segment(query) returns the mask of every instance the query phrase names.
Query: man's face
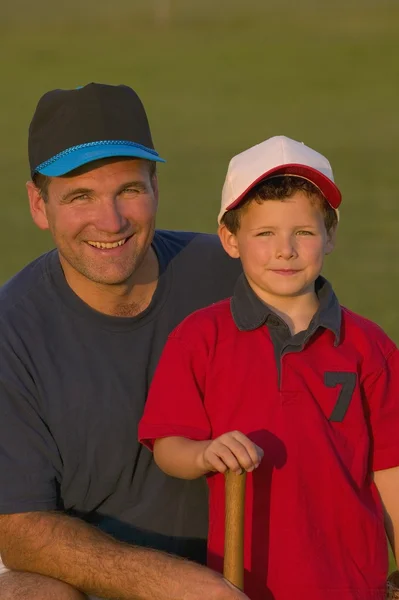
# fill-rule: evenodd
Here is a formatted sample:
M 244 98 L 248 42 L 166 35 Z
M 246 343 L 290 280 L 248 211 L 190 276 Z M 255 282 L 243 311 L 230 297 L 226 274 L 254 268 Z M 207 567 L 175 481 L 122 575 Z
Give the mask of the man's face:
M 33 184 L 28 183 L 28 191 L 33 219 L 40 228 L 50 230 L 61 259 L 67 278 L 82 276 L 98 284 L 115 285 L 128 283 L 144 259 L 153 237 L 158 197 L 156 177 L 151 178 L 147 161 L 112 159 L 99 161 L 77 171 L 71 176 L 53 177 L 49 183 L 47 203 L 43 200 Z
M 324 223 L 324 217 L 318 205 L 302 192 L 296 192 L 292 197 L 282 200 L 267 200 L 259 204 L 253 200 L 240 216 L 240 228 L 234 236 L 221 228 L 221 236 L 224 247 L 231 256 L 240 257 L 249 283 L 259 297 L 267 303 L 275 306 L 284 298 L 300 296 L 313 291 L 315 279 L 321 272 L 325 255 L 333 249 L 333 236 L 328 235 Z

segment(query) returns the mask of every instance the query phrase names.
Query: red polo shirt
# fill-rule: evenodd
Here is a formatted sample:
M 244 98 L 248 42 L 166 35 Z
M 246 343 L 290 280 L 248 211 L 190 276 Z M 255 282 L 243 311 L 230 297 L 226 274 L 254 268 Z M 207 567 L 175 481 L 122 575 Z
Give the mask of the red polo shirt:
M 316 282 L 321 307 L 306 332 L 291 336 L 286 325 L 258 299 L 242 275 L 232 298 L 197 312 L 186 319 L 170 336 L 156 372 L 139 430 L 139 439 L 150 447 L 156 437 L 179 436 L 200 440 L 210 439 L 232 430 L 240 430 L 263 448 L 265 455 L 260 467 L 248 476 L 245 521 L 245 591 L 252 600 L 384 600 L 388 564 L 381 503 L 371 477 L 372 471 L 399 466 L 399 358 L 397 348 L 378 326 L 340 306 L 329 284 L 321 278 Z M 208 549 L 208 566 L 221 571 L 224 540 L 224 475 L 214 474 L 207 477 L 210 491 L 210 515 Z

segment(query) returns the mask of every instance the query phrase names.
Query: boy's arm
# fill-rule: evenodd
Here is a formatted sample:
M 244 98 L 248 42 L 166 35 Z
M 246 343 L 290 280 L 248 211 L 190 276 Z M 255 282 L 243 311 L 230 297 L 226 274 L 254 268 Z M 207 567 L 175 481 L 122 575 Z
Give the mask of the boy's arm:
M 399 560 L 399 467 L 396 467 L 388 469 L 374 472 L 374 481 L 379 492 L 384 509 L 385 519 L 385 527 L 387 535 L 389 541 L 396 560 Z
M 209 440 L 202 441 L 192 440 L 175 436 L 156 439 L 154 443 L 154 457 L 155 461 L 162 471 L 171 476 L 189 480 L 198 478 L 204 475 L 208 472 L 201 458 L 204 450 L 209 444 Z
M 164 472 L 172 476 L 187 479 L 195 479 L 209 472 L 217 472 L 252 470 L 258 466 L 264 452 L 239 431 L 230 431 L 212 440 L 212 428 L 205 405 L 205 389 L 213 384 L 207 379 L 210 371 L 209 365 L 217 339 L 215 324 L 205 310 L 193 314 L 180 324 L 169 337 L 162 354 L 153 378 L 146 403 L 143 416 L 139 424 L 138 435 L 140 441 L 154 451 L 155 461 Z
M 399 562 L 399 439 L 398 435 L 399 419 L 399 351 L 392 341 L 379 331 L 374 331 L 373 360 L 376 366 L 364 380 L 363 387 L 369 411 L 371 451 L 371 470 L 373 474 L 375 484 L 379 492 L 384 509 L 384 516 L 386 532 L 395 557 Z
M 240 474 L 243 470 L 251 471 L 257 468 L 263 456 L 263 451 L 241 432 L 233 431 L 224 434 L 213 440 L 198 441 L 176 436 L 156 439 L 154 445 L 154 455 L 155 461 L 162 470 L 169 475 L 185 479 L 195 479 L 209 472 L 218 472 L 225 473 L 228 469 Z

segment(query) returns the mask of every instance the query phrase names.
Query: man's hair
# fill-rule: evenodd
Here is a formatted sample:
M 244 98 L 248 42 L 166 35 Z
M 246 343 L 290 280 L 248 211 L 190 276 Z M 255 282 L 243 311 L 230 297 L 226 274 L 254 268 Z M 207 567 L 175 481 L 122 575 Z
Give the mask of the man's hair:
M 245 211 L 251 202 L 255 201 L 259 204 L 268 200 L 278 200 L 282 201 L 293 196 L 297 192 L 303 192 L 309 198 L 311 202 L 319 207 L 323 215 L 326 229 L 328 233 L 335 228 L 338 222 L 337 213 L 329 204 L 321 192 L 314 184 L 307 180 L 296 176 L 277 176 L 272 178 L 262 181 L 246 194 L 243 199 L 237 207 L 227 211 L 223 216 L 221 221 L 231 233 L 236 234 L 240 227 L 240 222 L 241 216 Z
M 52 177 L 44 175 L 40 173 L 35 173 L 32 178 L 32 180 L 35 185 L 39 190 L 41 196 L 46 203 L 48 200 L 48 188 Z M 149 171 L 150 176 L 151 180 L 156 174 L 156 162 L 148 160 L 142 159 L 147 163 Z M 72 173 L 66 174 L 73 176 L 74 171 L 70 172 Z

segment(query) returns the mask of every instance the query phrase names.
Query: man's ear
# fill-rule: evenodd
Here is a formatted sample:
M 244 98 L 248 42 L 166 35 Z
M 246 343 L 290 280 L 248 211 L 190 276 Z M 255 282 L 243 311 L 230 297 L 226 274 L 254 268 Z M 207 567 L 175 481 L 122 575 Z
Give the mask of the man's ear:
M 229 256 L 233 258 L 239 258 L 240 256 L 237 239 L 236 235 L 230 232 L 223 223 L 218 227 L 218 234 L 224 249 Z
M 34 222 L 40 229 L 45 230 L 49 229 L 49 226 L 46 211 L 45 203 L 40 191 L 32 181 L 28 181 L 26 185 L 29 201 L 30 210 L 32 218 Z
M 151 177 L 151 186 L 153 190 L 154 194 L 154 196 L 156 203 L 157 208 L 158 206 L 159 192 L 158 181 L 158 177 L 156 173 Z
M 327 234 L 326 250 L 325 253 L 326 255 L 330 254 L 334 249 L 335 248 L 337 233 L 338 225 L 337 223 Z

